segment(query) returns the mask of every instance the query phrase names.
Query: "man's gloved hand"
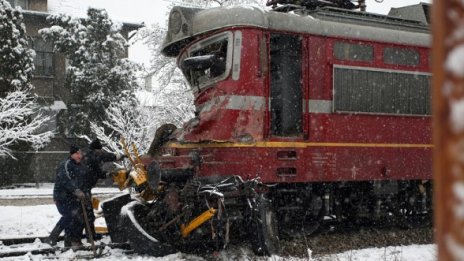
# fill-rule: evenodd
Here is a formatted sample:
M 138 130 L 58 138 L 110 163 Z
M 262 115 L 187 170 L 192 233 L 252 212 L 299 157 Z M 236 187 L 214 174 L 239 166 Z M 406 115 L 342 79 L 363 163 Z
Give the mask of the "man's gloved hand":
M 84 200 L 86 197 L 83 191 L 82 191 L 78 189 L 77 188 L 74 192 L 74 195 L 80 200 Z

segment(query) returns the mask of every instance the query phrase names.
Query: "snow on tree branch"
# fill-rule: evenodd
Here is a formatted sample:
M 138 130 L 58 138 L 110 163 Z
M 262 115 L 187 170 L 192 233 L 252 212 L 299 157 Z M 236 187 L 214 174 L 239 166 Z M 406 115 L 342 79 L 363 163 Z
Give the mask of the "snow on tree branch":
M 150 109 L 148 108 L 137 106 L 133 106 L 131 101 L 126 101 L 122 100 L 120 103 L 110 105 L 105 111 L 107 118 L 102 124 L 112 131 L 109 133 L 100 125 L 94 122 L 90 122 L 90 127 L 93 134 L 105 144 L 108 151 L 116 152 L 122 154 L 123 152 L 119 142 L 122 137 L 125 139 L 127 144 L 135 144 L 139 152 L 143 154 L 147 151 L 154 136 L 155 128 L 159 123 Z M 84 135 L 80 137 L 90 140 L 88 136 Z
M 39 112 L 36 116 L 37 110 L 37 105 L 33 97 L 32 97 L 23 91 L 15 91 L 7 94 L 6 98 L 0 98 L 0 157 L 8 156 L 14 158 L 12 154 L 11 146 L 20 141 L 30 143 L 34 149 L 39 149 L 48 143 L 53 136 L 53 132 L 51 131 L 40 132 L 41 127 L 48 122 L 52 118 L 49 116 L 44 116 Z

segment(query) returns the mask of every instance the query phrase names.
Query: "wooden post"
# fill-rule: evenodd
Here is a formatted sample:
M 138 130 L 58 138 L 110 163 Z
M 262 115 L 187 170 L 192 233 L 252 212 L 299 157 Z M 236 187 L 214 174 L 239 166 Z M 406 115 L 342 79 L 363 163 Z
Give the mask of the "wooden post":
M 88 218 L 86 209 L 85 205 L 84 200 L 80 200 L 83 213 L 83 217 L 85 222 L 85 228 L 86 234 L 90 241 L 95 259 L 97 256 L 95 244 L 93 236 L 93 232 L 95 232 L 91 230 L 90 225 Z
M 464 33 L 464 2 L 456 0 L 434 0 L 432 10 L 432 27 L 433 41 L 432 45 L 433 51 L 432 63 L 433 71 L 433 99 L 434 141 L 434 191 L 436 240 L 438 247 L 438 260 L 464 260 Z

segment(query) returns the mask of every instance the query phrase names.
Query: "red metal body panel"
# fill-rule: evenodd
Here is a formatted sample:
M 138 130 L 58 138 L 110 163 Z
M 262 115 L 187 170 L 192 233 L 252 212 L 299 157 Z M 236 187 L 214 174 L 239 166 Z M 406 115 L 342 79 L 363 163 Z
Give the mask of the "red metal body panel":
M 332 93 L 331 88 L 324 88 L 328 83 L 331 84 L 331 82 L 326 80 L 332 80 L 327 73 L 331 71 L 331 67 L 327 59 L 327 47 L 326 45 L 327 39 L 317 36 L 310 36 L 309 39 L 309 70 L 307 74 L 309 74 L 309 94 L 312 99 L 328 100 L 332 99 Z
M 309 136 L 311 141 L 320 142 L 345 142 L 368 143 L 389 143 L 420 144 L 431 144 L 431 117 L 425 117 L 398 116 L 376 115 L 362 115 L 340 114 L 335 113 L 333 114 L 310 114 L 310 131 Z
M 235 148 L 229 147 L 203 148 L 199 149 L 203 155 L 210 155 L 205 157 L 198 172 L 199 176 L 220 176 L 239 175 L 246 179 L 260 177 L 262 181 L 267 183 L 282 182 L 311 182 L 328 181 L 381 180 L 396 179 L 400 180 L 411 179 L 430 179 L 431 159 L 431 148 L 380 147 L 354 147 L 343 144 L 330 146 L 311 144 L 311 147 L 302 148 L 288 147 L 273 148 L 265 147 L 247 147 Z M 296 152 L 296 158 L 279 158 L 279 152 L 288 152 L 290 151 Z M 295 172 L 289 173 L 284 170 L 294 168 Z

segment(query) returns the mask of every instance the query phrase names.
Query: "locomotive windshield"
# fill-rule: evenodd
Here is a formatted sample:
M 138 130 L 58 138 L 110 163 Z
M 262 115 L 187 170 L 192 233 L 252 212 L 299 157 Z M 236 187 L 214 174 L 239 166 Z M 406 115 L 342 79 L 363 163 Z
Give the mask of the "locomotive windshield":
M 203 87 L 224 79 L 229 75 L 230 69 L 232 49 L 232 33 L 226 32 L 209 38 L 193 45 L 187 50 L 187 54 L 181 61 L 179 65 L 183 73 L 190 84 L 190 85 L 196 89 L 200 89 Z

